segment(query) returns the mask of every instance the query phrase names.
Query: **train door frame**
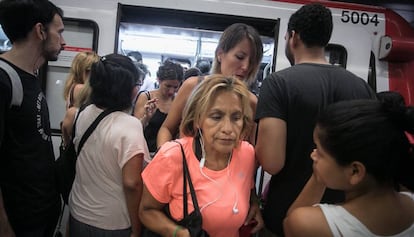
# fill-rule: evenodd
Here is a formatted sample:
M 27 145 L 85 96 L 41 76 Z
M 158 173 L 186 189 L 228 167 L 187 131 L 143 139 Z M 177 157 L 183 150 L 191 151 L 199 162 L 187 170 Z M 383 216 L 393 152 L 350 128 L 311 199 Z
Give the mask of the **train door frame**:
M 279 37 L 280 19 L 271 19 L 225 14 L 212 13 L 164 8 L 129 5 L 118 3 L 117 17 L 115 39 L 114 52 L 120 52 L 120 44 L 119 39 L 121 24 L 124 23 L 134 23 L 139 24 L 191 29 L 221 32 L 230 25 L 234 23 L 245 23 L 252 26 L 258 31 L 261 36 L 271 38 L 274 45 L 272 55 L 269 60 L 272 67 L 272 72 L 276 69 L 277 48 Z M 190 61 L 195 62 L 198 55 L 195 55 L 195 59 Z

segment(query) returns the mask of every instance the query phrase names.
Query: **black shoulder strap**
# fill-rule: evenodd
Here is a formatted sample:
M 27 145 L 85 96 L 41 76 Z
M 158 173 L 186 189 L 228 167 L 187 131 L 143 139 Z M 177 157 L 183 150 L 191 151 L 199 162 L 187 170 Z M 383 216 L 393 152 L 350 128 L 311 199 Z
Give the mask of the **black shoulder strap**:
M 93 123 L 91 124 L 83 135 L 79 143 L 79 145 L 77 151 L 77 155 L 79 154 L 84 144 L 88 138 L 94 130 L 98 125 L 101 120 L 106 116 L 111 113 L 115 111 L 116 110 L 111 109 L 107 109 L 100 113 Z M 75 129 L 76 120 L 73 128 Z M 79 111 L 78 114 L 79 116 Z
M 141 93 L 145 93 L 147 97 L 148 100 L 150 100 L 150 95 L 149 91 L 143 90 L 145 91 L 139 91 L 135 97 L 133 101 L 132 106 L 131 115 L 134 115 L 135 106 Z
M 69 98 L 69 102 L 68 106 L 69 108 L 73 106 L 74 106 L 74 95 L 75 85 L 72 85 L 71 90 L 70 88 Z
M 152 99 L 151 98 L 150 92 L 149 91 L 145 91 L 145 95 L 146 94 L 148 100 Z
M 180 145 L 183 161 L 183 209 L 184 215 L 183 214 L 184 219 L 188 214 L 188 208 L 187 189 L 187 181 L 188 179 L 188 183 L 194 208 L 195 212 L 200 212 L 199 206 L 197 200 L 196 194 L 193 186 L 187 164 L 185 155 L 182 144 L 176 140 L 173 141 L 177 143 Z

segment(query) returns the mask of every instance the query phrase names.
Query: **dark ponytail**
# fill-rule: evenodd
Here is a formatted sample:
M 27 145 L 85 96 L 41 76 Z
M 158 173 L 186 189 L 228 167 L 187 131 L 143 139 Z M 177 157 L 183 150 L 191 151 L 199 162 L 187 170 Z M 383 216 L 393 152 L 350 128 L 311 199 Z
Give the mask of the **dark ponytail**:
M 414 171 L 413 148 L 408 139 L 406 132 L 410 132 L 414 130 L 414 117 L 413 108 L 396 103 L 391 103 L 375 100 L 353 100 L 340 102 L 330 105 L 319 117 L 317 123 L 320 132 L 318 134 L 321 144 L 330 155 L 341 165 L 347 165 L 354 161 L 358 161 L 364 164 L 368 173 L 372 175 L 379 183 L 390 185 L 402 184 L 410 190 L 414 190 L 414 176 L 410 174 Z

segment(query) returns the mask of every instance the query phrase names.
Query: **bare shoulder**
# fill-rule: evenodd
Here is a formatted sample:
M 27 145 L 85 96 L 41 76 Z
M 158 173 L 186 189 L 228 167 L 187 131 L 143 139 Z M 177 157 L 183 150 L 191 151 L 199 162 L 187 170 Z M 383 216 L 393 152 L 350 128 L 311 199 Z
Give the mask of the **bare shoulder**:
M 251 103 L 252 104 L 256 105 L 258 101 L 258 99 L 256 95 L 251 92 L 249 94 L 249 99 Z
M 322 237 L 326 236 L 327 237 L 332 235 L 325 217 L 322 211 L 319 207 L 301 207 L 294 210 L 285 218 L 284 223 L 284 227 L 285 235 L 289 237 L 290 236 L 294 237 L 307 236 L 318 236 Z
M 82 84 L 77 84 L 75 85 L 73 91 L 74 89 L 74 96 L 77 96 L 81 91 L 84 87 L 86 85 Z
M 183 88 L 191 88 L 191 90 L 199 84 L 199 80 L 200 80 L 198 76 L 195 76 L 191 77 L 185 80 L 180 88 L 180 89 Z

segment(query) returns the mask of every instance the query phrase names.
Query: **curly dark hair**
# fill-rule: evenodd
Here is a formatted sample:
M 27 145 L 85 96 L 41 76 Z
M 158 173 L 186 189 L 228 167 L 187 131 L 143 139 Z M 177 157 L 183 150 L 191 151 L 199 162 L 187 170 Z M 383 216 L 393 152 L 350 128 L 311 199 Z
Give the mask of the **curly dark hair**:
M 168 80 L 177 80 L 181 82 L 184 78 L 184 72 L 183 68 L 180 64 L 167 60 L 159 67 L 157 73 L 157 77 L 159 81 Z
M 313 46 L 325 47 L 328 43 L 331 37 L 332 31 L 333 30 L 332 15 L 330 10 L 324 6 L 320 4 L 309 4 L 303 6 L 290 17 L 288 25 L 288 30 L 289 34 L 293 31 L 300 35 L 302 42 L 308 47 L 315 47 Z

